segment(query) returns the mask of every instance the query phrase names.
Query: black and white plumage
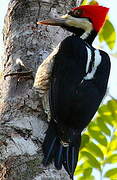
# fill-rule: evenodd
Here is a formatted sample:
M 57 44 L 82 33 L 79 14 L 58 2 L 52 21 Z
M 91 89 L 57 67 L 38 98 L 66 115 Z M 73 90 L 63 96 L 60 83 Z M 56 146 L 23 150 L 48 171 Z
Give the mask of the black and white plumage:
M 54 131 L 54 135 L 52 139 L 51 146 L 48 148 L 52 150 L 51 153 L 55 153 L 56 158 L 59 163 L 55 162 L 55 168 L 60 169 L 63 164 L 67 169 L 68 173 L 72 176 L 76 166 L 77 162 L 78 151 L 80 146 L 81 133 L 88 124 L 93 117 L 97 110 L 105 94 L 107 86 L 108 78 L 110 70 L 110 63 L 108 55 L 104 51 L 95 50 L 94 48 L 90 47 L 81 39 L 76 36 L 72 36 L 67 38 L 62 42 L 59 50 L 54 60 L 54 64 L 51 78 L 50 99 L 50 105 L 52 116 L 50 128 L 48 129 L 47 134 L 45 141 L 51 142 L 49 135 Z M 47 143 L 44 143 L 43 148 L 45 153 L 47 151 L 48 147 Z M 47 161 L 46 156 L 45 156 L 47 162 L 51 161 L 51 155 Z M 66 142 L 66 144 L 70 144 L 66 148 L 63 142 Z M 92 58 L 89 60 L 89 51 Z M 53 152 L 56 147 L 57 143 L 57 151 Z M 74 155 L 74 162 L 72 163 L 73 157 Z M 86 73 L 87 67 L 88 63 L 88 70 Z M 93 66 L 96 64 L 98 66 Z M 67 161 L 65 163 L 64 159 Z M 98 53 L 94 52 L 98 51 Z M 98 62 L 94 62 L 97 60 Z
M 49 92 L 49 105 L 48 105 L 50 113 L 49 115 L 50 119 L 49 125 L 43 145 L 43 150 L 44 156 L 43 163 L 45 166 L 54 161 L 55 166 L 58 170 L 62 168 L 62 164 L 72 179 L 78 159 L 78 154 L 80 146 L 81 140 L 81 133 L 87 126 L 95 114 L 105 94 L 107 87 L 108 80 L 110 71 L 110 62 L 109 57 L 104 51 L 96 49 L 92 47 L 92 43 L 96 35 L 95 29 L 91 30 L 90 34 L 88 31 L 88 36 L 84 39 L 83 33 L 85 32 L 85 29 L 82 30 L 80 26 L 79 32 L 79 36 L 77 33 L 64 39 L 58 47 L 49 58 L 46 59 L 38 69 L 34 85 L 34 87 L 38 88 L 39 92 L 43 99 Z M 66 26 L 66 29 L 73 31 L 73 27 Z M 76 33 L 76 26 L 74 30 Z

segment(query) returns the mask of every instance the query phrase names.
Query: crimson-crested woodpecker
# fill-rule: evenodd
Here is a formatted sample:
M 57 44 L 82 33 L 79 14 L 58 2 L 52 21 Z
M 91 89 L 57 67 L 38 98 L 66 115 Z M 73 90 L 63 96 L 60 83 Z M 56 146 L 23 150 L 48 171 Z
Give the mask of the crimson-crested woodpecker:
M 56 26 L 60 26 L 65 29 L 73 33 L 73 35 L 68 37 L 62 41 L 58 47 L 52 53 L 42 64 L 39 68 L 37 72 L 34 87 L 38 88 L 41 96 L 43 100 L 45 95 L 47 95 L 49 89 L 49 101 L 50 113 L 49 118 L 51 116 L 48 129 L 47 130 L 43 145 L 43 150 L 44 156 L 43 163 L 45 166 L 54 161 L 55 166 L 58 170 L 62 168 L 62 164 L 72 179 L 77 163 L 78 158 L 78 154 L 81 142 L 81 133 L 87 126 L 93 117 L 97 110 L 105 94 L 107 87 L 108 80 L 110 71 L 110 60 L 108 55 L 104 51 L 96 49 L 92 46 L 92 44 L 101 27 L 103 26 L 108 10 L 108 8 L 96 5 L 86 5 L 71 9 L 69 13 L 56 19 L 48 19 L 37 23 Z

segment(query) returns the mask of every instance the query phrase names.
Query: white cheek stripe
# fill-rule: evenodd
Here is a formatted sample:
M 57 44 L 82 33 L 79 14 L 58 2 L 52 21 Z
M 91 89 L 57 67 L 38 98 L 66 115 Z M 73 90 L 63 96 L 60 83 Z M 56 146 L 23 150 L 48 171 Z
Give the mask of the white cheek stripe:
M 84 78 L 85 80 L 89 80 L 93 78 L 95 74 L 97 69 L 101 62 L 101 58 L 100 51 L 99 50 L 95 50 L 94 53 L 95 54 L 94 59 L 94 64 L 90 73 L 87 74 Z M 89 66 L 91 59 L 91 51 L 88 47 L 87 49 L 88 57 L 86 68 L 86 74 L 88 71 Z

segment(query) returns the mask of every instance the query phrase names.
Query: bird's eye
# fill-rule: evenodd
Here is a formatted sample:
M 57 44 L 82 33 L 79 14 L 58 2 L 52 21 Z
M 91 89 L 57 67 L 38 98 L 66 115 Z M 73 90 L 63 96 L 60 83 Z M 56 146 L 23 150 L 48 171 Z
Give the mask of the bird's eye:
M 82 10 L 75 10 L 74 13 L 75 16 L 80 16 L 82 14 Z
M 67 14 L 70 15 L 74 17 L 78 17 L 82 14 L 82 10 L 78 9 L 78 10 L 71 11 Z

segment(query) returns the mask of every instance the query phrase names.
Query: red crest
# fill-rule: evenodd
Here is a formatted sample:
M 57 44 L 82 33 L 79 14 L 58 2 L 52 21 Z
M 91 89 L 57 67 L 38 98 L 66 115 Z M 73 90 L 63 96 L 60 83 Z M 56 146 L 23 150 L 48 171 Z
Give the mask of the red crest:
M 78 10 L 82 10 L 82 14 L 81 12 L 80 17 L 84 17 L 89 18 L 92 22 L 94 28 L 98 33 L 100 29 L 103 25 L 105 21 L 107 13 L 108 13 L 109 9 L 109 8 L 97 5 L 83 5 L 85 6 L 81 6 L 74 8 L 72 8 L 73 11 Z

